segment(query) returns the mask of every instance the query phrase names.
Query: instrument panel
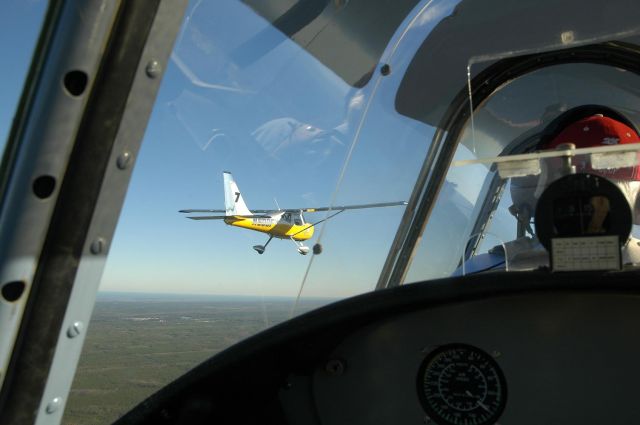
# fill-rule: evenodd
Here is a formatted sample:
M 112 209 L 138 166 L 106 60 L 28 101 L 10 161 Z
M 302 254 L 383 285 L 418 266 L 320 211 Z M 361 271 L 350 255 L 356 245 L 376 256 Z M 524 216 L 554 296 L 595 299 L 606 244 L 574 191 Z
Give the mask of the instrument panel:
M 571 423 L 633 423 L 640 413 L 640 405 L 635 402 L 640 371 L 640 300 L 636 295 L 551 292 L 506 296 L 441 306 L 398 315 L 366 326 L 348 336 L 330 354 L 326 364 L 318 365 L 310 377 L 290 375 L 290 385 L 280 393 L 280 400 L 290 423 L 351 424 L 421 424 L 456 425 Z M 299 406 L 313 406 L 315 418 L 308 417 Z
M 640 295 L 637 272 L 552 273 L 540 272 L 483 274 L 410 285 L 367 294 L 338 302 L 285 322 L 219 353 L 160 391 L 118 420 L 116 425 L 233 424 L 360 425 L 368 424 L 392 425 L 580 424 L 591 423 L 626 424 L 638 422 L 640 405 L 637 401 L 637 383 L 640 379 Z

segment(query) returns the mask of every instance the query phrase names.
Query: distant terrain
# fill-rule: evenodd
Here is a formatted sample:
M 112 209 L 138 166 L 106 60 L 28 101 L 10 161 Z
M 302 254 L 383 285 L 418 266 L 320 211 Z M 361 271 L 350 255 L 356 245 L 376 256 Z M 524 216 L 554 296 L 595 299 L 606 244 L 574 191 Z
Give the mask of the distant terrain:
M 110 424 L 154 392 L 211 356 L 235 343 L 264 329 L 288 319 L 294 299 L 280 298 L 207 296 L 181 296 L 138 294 L 100 293 L 95 308 L 64 416 L 63 425 L 91 425 Z M 302 300 L 297 313 L 317 308 L 330 300 Z

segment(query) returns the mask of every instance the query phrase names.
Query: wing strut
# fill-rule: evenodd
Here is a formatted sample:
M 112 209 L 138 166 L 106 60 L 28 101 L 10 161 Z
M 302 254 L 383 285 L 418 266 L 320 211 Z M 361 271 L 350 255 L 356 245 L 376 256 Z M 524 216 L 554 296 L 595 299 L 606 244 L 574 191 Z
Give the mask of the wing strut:
M 338 210 L 338 211 L 323 219 L 309 225 L 305 227 L 301 230 L 290 236 L 293 237 L 298 234 L 306 230 L 332 218 L 341 213 L 345 211 L 343 208 L 342 210 Z

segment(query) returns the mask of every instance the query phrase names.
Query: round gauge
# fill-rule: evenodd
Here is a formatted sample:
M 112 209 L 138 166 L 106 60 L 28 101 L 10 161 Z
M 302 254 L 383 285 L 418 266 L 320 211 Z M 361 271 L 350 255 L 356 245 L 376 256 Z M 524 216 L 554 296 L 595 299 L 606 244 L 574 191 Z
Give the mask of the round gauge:
M 505 378 L 496 362 L 490 355 L 479 349 L 469 345 L 459 344 L 452 344 L 437 348 L 427 356 L 420 367 L 417 383 L 420 401 L 428 417 L 439 425 L 482 425 L 495 424 L 505 408 L 507 391 Z

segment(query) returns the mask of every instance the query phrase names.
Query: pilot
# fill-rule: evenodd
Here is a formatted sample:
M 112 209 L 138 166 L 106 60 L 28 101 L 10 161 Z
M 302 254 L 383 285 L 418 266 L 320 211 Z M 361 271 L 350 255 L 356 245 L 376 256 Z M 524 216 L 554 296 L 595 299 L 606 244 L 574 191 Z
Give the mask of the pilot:
M 493 248 L 488 253 L 496 263 L 495 267 L 483 267 L 483 269 L 503 267 L 497 260 L 504 262 L 506 250 L 507 267 L 511 270 L 527 270 L 549 265 L 548 254 L 536 237 L 530 222 L 535 214 L 535 208 L 538 198 L 549 184 L 564 175 L 559 165 L 560 157 L 546 162 L 551 167 L 543 167 L 542 175 L 517 178 L 512 179 L 510 189 L 513 204 L 508 210 L 518 219 L 519 235 L 524 235 L 515 240 Z M 583 148 L 635 143 L 640 143 L 640 138 L 629 121 L 621 119 L 620 115 L 593 113 L 576 119 L 555 130 L 552 137 L 542 139 L 539 150 L 554 150 L 572 143 L 577 148 Z M 564 172 L 581 172 L 595 174 L 606 178 L 617 186 L 626 197 L 632 211 L 634 224 L 640 224 L 640 166 L 599 170 L 594 170 L 589 162 L 589 155 L 580 155 L 573 158 L 572 166 L 576 169 Z M 591 202 L 595 212 L 588 227 L 588 232 L 596 234 L 600 231 L 609 207 L 607 198 L 595 197 Z M 622 248 L 622 264 L 640 264 L 640 241 L 632 235 Z M 467 268 L 467 273 L 474 273 L 473 258 Z

